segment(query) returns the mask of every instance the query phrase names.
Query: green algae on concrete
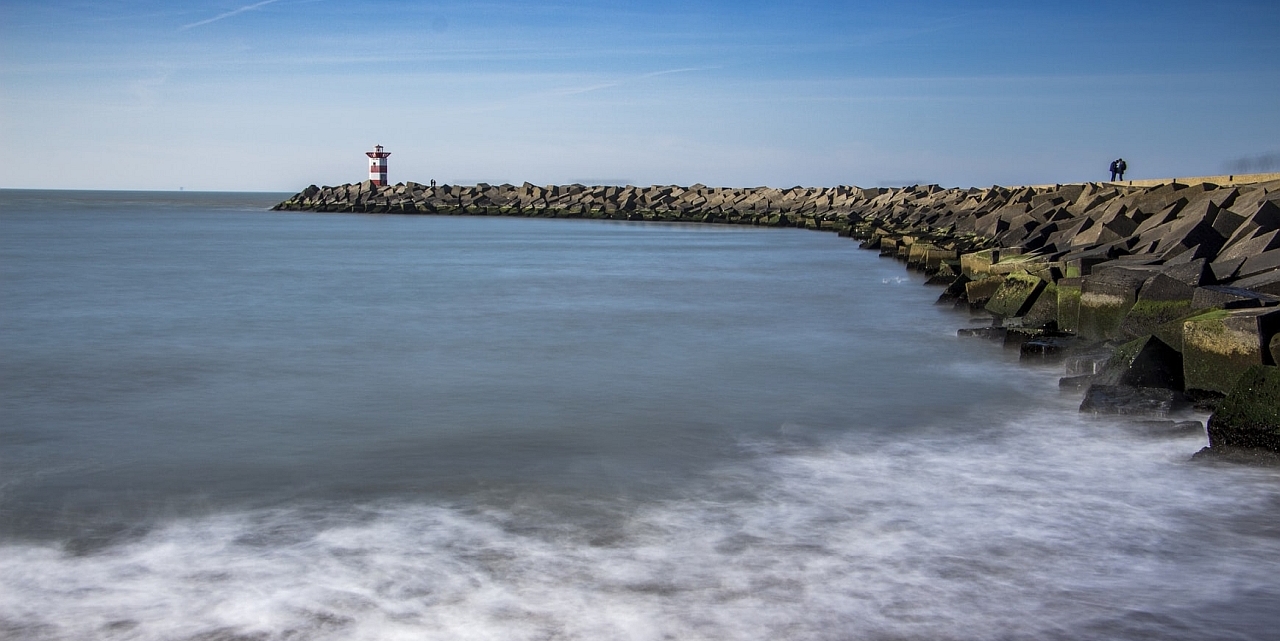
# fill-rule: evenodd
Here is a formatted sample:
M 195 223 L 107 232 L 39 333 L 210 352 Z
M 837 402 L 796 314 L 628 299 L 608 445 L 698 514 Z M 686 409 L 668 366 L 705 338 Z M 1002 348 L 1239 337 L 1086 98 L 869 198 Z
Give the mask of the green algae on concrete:
M 1231 391 L 1242 374 L 1252 366 L 1269 364 L 1270 354 L 1264 352 L 1264 342 L 1270 339 L 1280 324 L 1280 310 L 1264 308 L 1260 309 L 1218 310 L 1194 316 L 1183 321 L 1183 349 L 1185 384 L 1188 389 L 1211 391 L 1225 394 Z
M 907 267 L 923 269 L 927 262 L 928 257 L 931 251 L 940 249 L 928 242 L 915 242 L 908 245 L 907 256 Z
M 1043 280 L 1024 271 L 1014 271 L 1005 275 L 1003 281 L 987 303 L 985 308 L 992 313 L 1004 317 L 1012 317 L 1021 316 L 1030 308 L 1044 288 L 1045 284 Z
M 1049 328 L 1058 329 L 1059 305 L 1059 296 L 1057 284 L 1051 280 L 1045 282 L 1044 286 L 1028 310 L 1023 313 L 1023 327 L 1032 328 Z
M 1129 337 L 1146 335 L 1155 333 L 1159 327 L 1186 317 L 1193 313 L 1190 299 L 1182 300 L 1144 300 L 1140 297 L 1138 301 L 1131 307 L 1121 324 L 1121 333 Z M 1181 343 L 1180 337 L 1176 342 Z
M 1002 275 L 997 277 L 988 277 L 968 282 L 965 285 L 966 298 L 972 307 L 977 307 L 984 306 L 999 289 L 1005 279 Z
M 1260 365 L 1255 365 L 1242 372 L 1236 383 L 1210 418 L 1207 426 L 1210 448 L 1233 447 L 1260 448 L 1280 453 L 1280 367 Z
M 1079 313 L 1081 294 L 1081 279 L 1077 277 L 1066 277 L 1058 280 L 1056 284 L 1057 290 L 1057 321 L 1059 330 L 1078 334 L 1079 324 Z
M 1086 279 L 1082 284 L 1079 305 L 1077 333 L 1082 337 L 1094 340 L 1104 340 L 1119 337 L 1119 329 L 1129 311 L 1136 301 L 1132 294 L 1127 294 L 1123 291 L 1114 291 L 1095 286 L 1091 290 L 1091 282 Z
M 1151 331 L 1151 335 L 1155 336 L 1171 347 L 1179 352 L 1183 352 L 1183 324 L 1185 320 L 1223 310 L 1215 306 L 1214 308 L 1192 310 L 1183 316 L 1157 326 Z
M 981 251 L 964 254 L 960 256 L 960 262 L 962 273 L 975 281 L 978 280 L 987 273 L 991 265 L 999 260 L 1000 249 L 987 249 Z
M 1139 337 L 1152 333 L 1158 326 L 1191 315 L 1195 288 L 1204 269 L 1202 260 L 1197 264 L 1187 265 L 1191 269 L 1184 270 L 1182 266 L 1167 268 L 1165 272 L 1151 276 L 1142 283 L 1136 302 L 1125 317 L 1120 328 L 1121 335 L 1125 337 Z M 1180 271 L 1189 271 L 1191 275 L 1182 275 Z

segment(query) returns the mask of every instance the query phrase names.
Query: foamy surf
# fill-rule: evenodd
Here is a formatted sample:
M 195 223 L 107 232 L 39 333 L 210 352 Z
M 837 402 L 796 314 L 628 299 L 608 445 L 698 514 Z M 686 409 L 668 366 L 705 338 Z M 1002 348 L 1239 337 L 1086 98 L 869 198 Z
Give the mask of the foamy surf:
M 678 500 L 575 505 L 517 493 L 467 504 L 438 505 L 404 502 L 243 512 L 168 522 L 139 537 L 78 555 L 51 545 L 6 545 L 0 558 L 0 619 L 8 637 L 22 639 L 391 639 L 938 638 L 949 639 L 1104 637 L 1228 638 L 1276 615 L 1249 606 L 1280 594 L 1269 564 L 1280 552 L 1280 535 L 1261 516 L 1278 504 L 1275 470 L 1207 467 L 1185 462 L 1202 437 L 1162 440 L 1125 436 L 1112 425 L 1056 410 L 1046 416 L 1020 416 L 977 435 L 926 433 L 908 442 L 858 440 L 746 442 L 754 458 L 715 470 Z

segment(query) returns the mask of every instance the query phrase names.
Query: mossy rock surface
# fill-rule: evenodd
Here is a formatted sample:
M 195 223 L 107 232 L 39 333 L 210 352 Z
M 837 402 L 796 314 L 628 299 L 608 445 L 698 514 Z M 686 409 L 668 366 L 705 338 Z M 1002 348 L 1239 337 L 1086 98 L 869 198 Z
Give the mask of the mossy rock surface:
M 1160 326 L 1185 317 L 1192 313 L 1191 299 L 1182 300 L 1144 300 L 1140 299 L 1130 308 L 1121 325 L 1121 333 L 1127 337 L 1141 336 L 1153 333 Z
M 1084 338 L 1095 340 L 1103 340 L 1115 338 L 1120 335 L 1120 328 L 1134 301 L 1123 296 L 1105 292 L 1082 292 L 1080 297 L 1077 332 Z
M 1252 366 L 1265 364 L 1263 337 L 1266 332 L 1265 327 L 1280 319 L 1280 314 L 1267 310 L 1216 310 L 1183 320 L 1183 345 L 1185 384 L 1188 389 L 1213 391 L 1225 394 L 1231 391 L 1242 374 Z
M 1009 317 L 1022 316 L 1034 303 L 1036 298 L 1044 288 L 1045 282 L 1039 278 L 1031 275 L 1024 271 L 1016 271 L 1006 275 L 1003 282 L 991 297 L 985 307 L 989 311 L 1000 316 Z
M 1211 448 L 1226 447 L 1260 448 L 1280 453 L 1280 367 L 1257 365 L 1245 371 L 1209 420 L 1208 431 Z
M 960 258 L 962 273 L 968 276 L 972 279 L 976 279 L 986 273 L 991 265 L 998 260 L 999 250 L 993 249 L 988 249 L 962 255 Z
M 1004 277 L 989 277 L 969 282 L 965 285 L 966 291 L 966 298 L 972 306 L 983 306 L 997 292 L 1004 281 Z
M 1189 319 L 1196 318 L 1212 312 L 1222 311 L 1217 309 L 1210 310 L 1194 310 L 1179 318 L 1161 324 L 1152 329 L 1151 334 L 1179 352 L 1183 352 L 1183 340 L 1184 322 Z
M 1058 328 L 1063 331 L 1072 332 L 1078 332 L 1079 326 L 1079 312 L 1081 293 L 1080 280 L 1076 278 L 1062 278 L 1057 283 L 1057 304 L 1058 312 L 1057 316 Z
M 1057 285 L 1051 281 L 1046 281 L 1044 287 L 1039 293 L 1030 307 L 1023 315 L 1023 323 L 1025 327 L 1058 329 L 1059 307 L 1059 295 Z

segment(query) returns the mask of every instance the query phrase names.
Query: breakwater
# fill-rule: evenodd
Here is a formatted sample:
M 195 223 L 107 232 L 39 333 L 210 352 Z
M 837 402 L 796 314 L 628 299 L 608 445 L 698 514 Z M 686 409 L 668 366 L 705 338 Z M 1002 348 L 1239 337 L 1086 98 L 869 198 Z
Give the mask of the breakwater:
M 331 187 L 311 186 L 276 206 L 276 210 L 454 215 L 483 215 L 709 223 L 803 228 L 838 233 L 931 275 L 930 282 L 944 287 L 938 302 L 969 307 L 990 314 L 990 323 L 960 332 L 1017 346 L 1025 359 L 1064 359 L 1063 386 L 1084 389 L 1081 411 L 1164 416 L 1187 402 L 1225 408 L 1207 424 L 1211 450 L 1280 449 L 1280 179 L 1257 183 L 1236 175 L 1231 183 L 1171 181 L 1139 186 L 1112 183 L 949 189 L 934 185 L 897 188 L 824 187 L 779 189 L 660 186 L 507 185 L 431 186 L 414 183 L 380 186 L 368 182 Z

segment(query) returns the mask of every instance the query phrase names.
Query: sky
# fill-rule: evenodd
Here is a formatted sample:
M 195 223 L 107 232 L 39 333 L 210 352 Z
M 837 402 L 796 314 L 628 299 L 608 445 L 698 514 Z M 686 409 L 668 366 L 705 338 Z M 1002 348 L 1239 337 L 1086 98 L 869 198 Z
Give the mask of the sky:
M 1124 156 L 1132 179 L 1280 170 L 1280 4 L 1272 2 L 789 2 L 413 2 L 389 0 L 0 1 L 0 188 L 190 190 L 295 192 L 310 184 L 337 185 L 367 178 L 367 152 L 377 143 L 389 150 L 390 182 L 685 185 L 737 186 L 977 186 L 1063 183 L 1107 179 L 1110 160 Z

